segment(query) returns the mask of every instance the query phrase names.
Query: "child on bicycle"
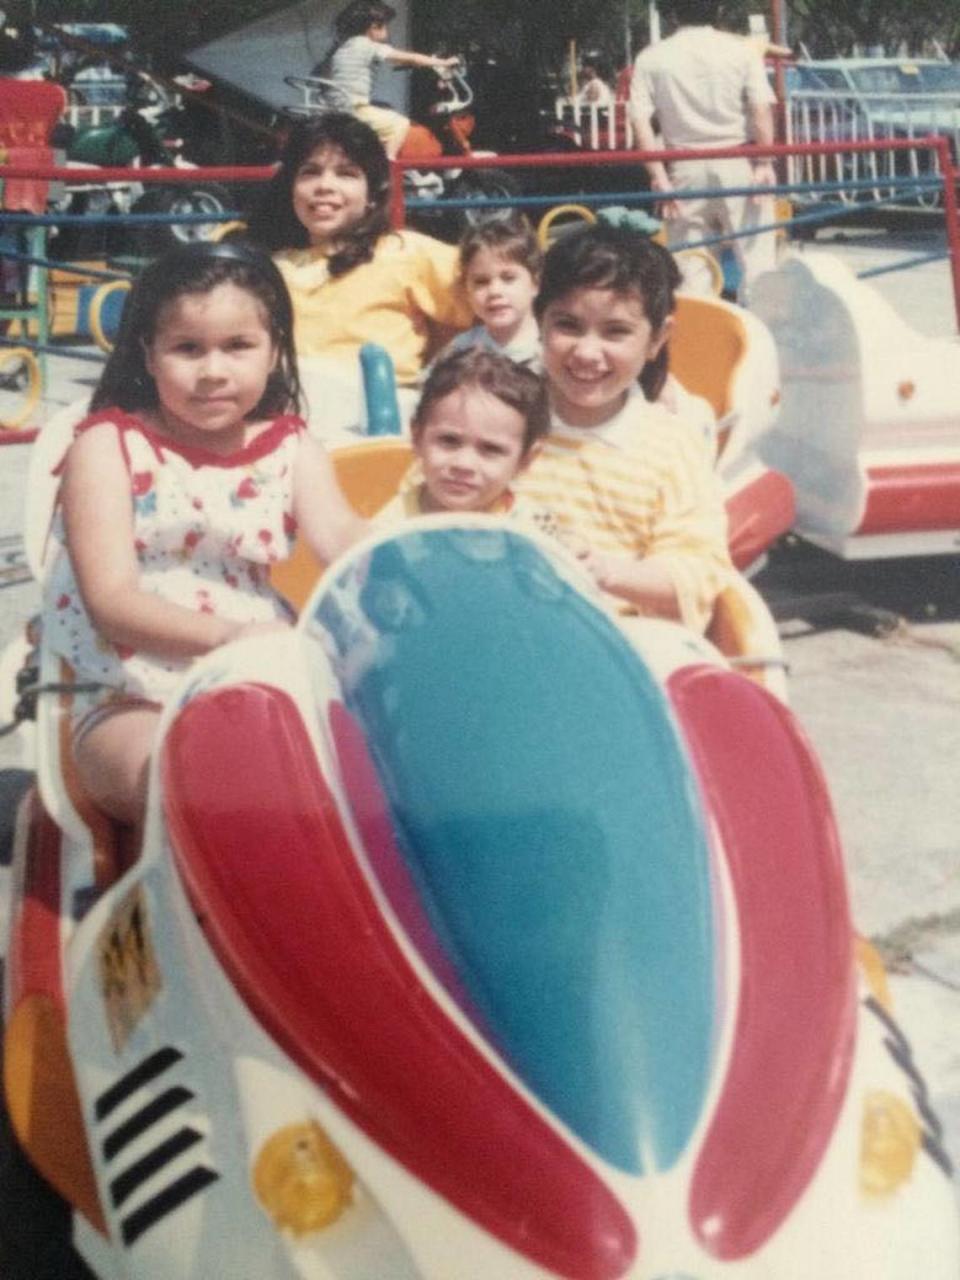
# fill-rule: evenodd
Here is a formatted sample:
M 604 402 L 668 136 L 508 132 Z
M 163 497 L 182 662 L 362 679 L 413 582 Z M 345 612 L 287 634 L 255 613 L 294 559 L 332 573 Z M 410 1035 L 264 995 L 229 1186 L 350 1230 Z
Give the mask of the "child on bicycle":
M 374 70 L 380 62 L 402 67 L 450 68 L 458 63 L 458 57 L 439 57 L 395 48 L 388 43 L 388 26 L 397 13 L 393 7 L 378 0 L 352 0 L 335 19 L 336 43 L 313 74 L 329 79 L 349 100 L 350 109 L 373 128 L 380 138 L 389 158 L 397 157 L 410 126 L 409 118 L 389 108 L 373 104 L 371 100 Z

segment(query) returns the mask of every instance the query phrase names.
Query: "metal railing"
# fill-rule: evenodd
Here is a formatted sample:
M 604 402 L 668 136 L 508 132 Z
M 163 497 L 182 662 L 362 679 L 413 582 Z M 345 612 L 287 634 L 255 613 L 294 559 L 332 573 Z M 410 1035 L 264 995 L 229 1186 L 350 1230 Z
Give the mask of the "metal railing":
M 917 141 L 935 134 L 949 139 L 954 156 L 960 155 L 960 96 L 954 93 L 897 94 L 795 89 L 788 94 L 784 113 L 787 143 L 807 144 L 852 142 Z M 825 153 L 789 157 L 786 176 L 790 184 L 836 182 L 867 183 L 835 197 L 824 192 L 810 194 L 811 201 L 839 199 L 842 204 L 871 199 L 888 199 L 896 194 L 895 180 L 939 172 L 937 154 L 916 149 L 902 153 L 892 151 Z M 635 143 L 627 101 L 616 101 L 604 107 L 563 97 L 555 99 L 555 128 L 573 139 L 577 145 L 593 151 L 629 150 Z M 911 198 L 909 202 L 930 207 L 938 202 L 937 193 L 928 191 Z
M 920 140 L 934 135 L 947 139 L 955 158 L 960 151 L 960 97 L 955 93 L 897 94 L 796 90 L 788 95 L 785 117 L 788 142 L 802 145 L 854 141 Z M 787 164 L 790 182 L 851 181 L 871 180 L 876 185 L 854 188 L 839 197 L 842 202 L 889 197 L 896 179 L 940 172 L 938 152 L 918 148 L 904 152 L 888 150 L 793 156 Z M 911 203 L 929 206 L 938 202 L 937 193 L 918 194 Z
M 924 198 L 942 207 L 955 308 L 960 328 L 960 228 L 957 188 L 960 177 L 949 137 L 941 134 L 906 138 L 848 140 L 810 143 L 791 142 L 764 146 L 653 151 L 603 150 L 576 153 L 439 157 L 429 163 L 432 169 L 491 169 L 535 171 L 540 168 L 569 169 L 602 166 L 629 166 L 656 161 L 744 156 L 752 158 L 769 157 L 787 163 L 804 163 L 809 156 L 823 163 L 841 166 L 841 178 L 811 183 L 779 183 L 766 188 L 726 188 L 727 194 L 764 194 L 793 197 L 826 192 L 836 205 L 849 195 L 851 182 L 842 171 L 845 156 L 889 152 L 904 156 L 924 152 L 927 160 L 906 160 L 907 167 L 883 198 L 872 195 L 877 180 L 872 176 L 857 181 L 870 197 L 886 204 L 903 196 L 909 199 Z M 403 183 L 404 169 L 423 167 L 423 161 L 394 160 L 391 165 L 390 221 L 398 227 L 404 224 L 408 204 L 412 210 L 445 207 L 469 210 L 513 205 L 523 208 L 539 207 L 572 199 L 586 203 L 627 203 L 640 205 L 655 203 L 661 198 L 653 191 L 605 192 L 601 195 L 534 196 L 445 199 L 435 202 L 409 199 Z M 758 229 L 770 234 L 795 222 L 819 220 L 822 212 L 817 212 Z M 675 192 L 677 198 L 697 198 L 706 193 L 698 191 Z

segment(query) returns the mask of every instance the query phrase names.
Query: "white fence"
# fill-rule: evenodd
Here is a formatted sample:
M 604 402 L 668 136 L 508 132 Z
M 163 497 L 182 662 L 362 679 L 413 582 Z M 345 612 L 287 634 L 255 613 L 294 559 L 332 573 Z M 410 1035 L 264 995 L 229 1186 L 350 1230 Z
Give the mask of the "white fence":
M 628 102 L 618 100 L 608 107 L 579 103 L 569 98 L 557 98 L 555 104 L 555 115 L 558 129 L 570 135 L 579 145 L 591 150 L 631 149 L 634 145 L 632 128 L 629 119 Z
M 92 105 L 75 101 L 71 99 L 68 103 L 63 116 L 64 120 L 75 128 L 90 128 L 111 123 L 119 117 L 125 109 L 123 105 Z
M 786 141 L 798 143 L 865 141 L 917 138 L 939 133 L 952 139 L 956 155 L 960 155 L 960 98 L 956 93 L 904 94 L 865 94 L 850 92 L 795 90 L 788 94 L 786 113 Z M 929 150 L 898 150 L 790 157 L 787 178 L 792 183 L 841 182 L 874 182 L 875 186 L 852 190 L 805 194 L 800 201 L 852 202 L 858 200 L 891 199 L 891 181 L 939 173 L 937 155 Z M 608 107 L 579 104 L 566 97 L 555 100 L 556 127 L 590 150 L 630 149 L 635 145 L 626 102 L 618 101 Z M 904 203 L 935 205 L 940 197 L 936 191 L 903 194 Z
M 929 94 L 872 94 L 795 90 L 787 96 L 787 142 L 806 143 L 921 138 L 933 134 L 950 137 L 956 153 L 960 139 L 960 99 L 955 93 Z M 889 199 L 892 193 L 891 181 L 939 173 L 937 154 L 925 148 L 796 157 L 789 159 L 790 182 L 875 182 L 875 186 L 844 192 L 810 193 L 805 199 L 849 202 L 867 199 Z M 936 191 L 903 194 L 904 203 L 936 204 L 939 197 Z

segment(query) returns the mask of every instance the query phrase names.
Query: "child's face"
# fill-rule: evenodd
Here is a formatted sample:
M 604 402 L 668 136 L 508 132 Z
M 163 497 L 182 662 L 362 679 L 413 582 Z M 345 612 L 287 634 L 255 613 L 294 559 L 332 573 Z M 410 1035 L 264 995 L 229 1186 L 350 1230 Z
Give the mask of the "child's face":
M 145 347 L 145 364 L 156 385 L 161 421 L 177 439 L 211 449 L 231 450 L 236 443 L 230 436 L 244 430 L 245 420 L 263 397 L 268 377 L 277 363 L 277 352 L 260 302 L 253 294 L 226 281 L 206 293 L 188 293 L 175 298 L 160 310 L 155 335 Z
M 578 287 L 549 304 L 542 317 L 543 360 L 554 408 L 563 420 L 574 426 L 589 427 L 602 425 L 618 412 L 647 362 L 656 356 L 667 339 L 672 322 L 669 318 L 657 333 L 646 318 L 640 296 L 634 293 L 618 293 L 606 288 Z
M 335 240 L 364 216 L 369 204 L 368 180 L 362 168 L 348 157 L 339 147 L 323 145 L 317 148 L 304 160 L 294 176 L 291 192 L 293 211 L 306 230 L 312 245 L 324 246 Z
M 489 509 L 507 488 L 514 477 L 533 457 L 536 446 L 524 453 L 525 422 L 521 413 L 493 395 L 478 387 L 461 387 L 434 403 L 412 441 L 424 474 L 428 509 L 458 512 L 477 512 Z
M 387 42 L 389 33 L 388 30 L 388 24 L 385 22 L 371 24 L 367 31 L 368 38 L 376 42 Z
M 512 338 L 532 312 L 533 302 L 537 289 L 537 282 L 527 268 L 503 255 L 482 247 L 473 255 L 465 272 L 464 280 L 469 302 L 477 318 L 494 338 L 505 342 Z

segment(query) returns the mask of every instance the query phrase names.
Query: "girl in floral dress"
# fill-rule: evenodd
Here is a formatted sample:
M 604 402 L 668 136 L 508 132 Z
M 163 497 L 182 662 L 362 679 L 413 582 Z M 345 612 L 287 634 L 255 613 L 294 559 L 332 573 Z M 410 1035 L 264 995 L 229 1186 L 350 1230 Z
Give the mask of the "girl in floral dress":
M 54 533 L 62 545 L 44 586 L 45 641 L 72 666 L 78 683 L 96 687 L 74 697 L 72 747 L 81 782 L 94 802 L 120 822 L 137 829 L 144 813 L 148 761 L 163 701 L 193 658 L 235 638 L 289 625 L 289 612 L 269 584 L 269 565 L 288 556 L 297 529 L 318 557 L 329 562 L 367 529 L 347 504 L 325 453 L 296 414 L 299 398 L 289 295 L 269 257 L 247 246 L 195 244 L 178 248 L 146 268 L 128 298 L 118 341 L 64 462 Z

